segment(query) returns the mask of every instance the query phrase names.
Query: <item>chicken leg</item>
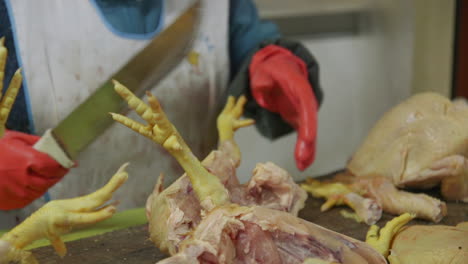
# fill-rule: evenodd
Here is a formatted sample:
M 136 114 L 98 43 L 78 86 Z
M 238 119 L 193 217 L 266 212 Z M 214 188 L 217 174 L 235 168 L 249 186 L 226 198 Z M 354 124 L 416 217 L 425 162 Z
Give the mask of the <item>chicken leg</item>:
M 452 155 L 435 162 L 430 168 L 421 172 L 418 178 L 419 182 L 405 182 L 400 185 L 411 187 L 421 185 L 426 181 L 428 185 L 433 185 L 433 182 L 441 181 L 441 192 L 444 197 L 449 200 L 461 200 L 464 202 L 468 202 L 468 161 L 463 155 Z
M 115 213 L 116 208 L 116 204 L 110 204 L 102 207 L 107 201 L 111 199 L 113 194 L 127 179 L 128 175 L 125 170 L 128 164 L 124 164 L 116 173 L 105 186 L 91 194 L 85 196 L 63 200 L 55 200 L 48 203 L 34 213 L 23 222 L 1 237 L 0 242 L 0 252 L 7 252 L 4 255 L 0 254 L 0 264 L 7 263 L 10 261 L 18 261 L 24 264 L 32 264 L 36 263 L 34 258 L 30 253 L 23 250 L 26 246 L 35 241 L 42 238 L 48 238 L 58 255 L 63 256 L 66 254 L 66 247 L 60 236 L 68 232 L 74 228 L 81 227 L 99 222 L 109 218 Z
M 217 177 L 208 171 L 194 155 L 174 126 L 169 122 L 158 101 L 151 93 L 147 93 L 149 103 L 150 107 L 131 93 L 128 89 L 119 83 L 114 81 L 116 92 L 124 99 L 128 102 L 129 107 L 135 110 L 148 124 L 146 126 L 119 114 L 111 113 L 113 119 L 120 123 L 149 138 L 153 141 L 163 146 L 179 163 L 184 169 L 189 177 L 195 192 L 203 208 L 207 210 L 228 203 L 230 198 L 227 190 Z M 221 127 L 220 132 L 221 142 L 232 139 L 234 130 L 252 124 L 252 120 L 237 120 L 237 118 L 242 112 L 242 107 L 246 100 L 241 98 L 239 104 L 234 104 L 233 98 L 230 98 L 225 110 L 225 114 L 231 111 L 232 115 L 224 115 L 217 121 Z M 240 151 L 238 154 L 240 160 Z
M 396 215 L 400 215 L 408 212 L 414 214 L 419 218 L 430 220 L 434 222 L 439 222 L 447 213 L 446 204 L 438 199 L 429 196 L 424 194 L 417 194 L 399 190 L 386 178 L 374 176 L 376 177 L 353 177 L 349 184 L 345 185 L 337 182 L 331 183 L 319 183 L 315 180 L 309 179 L 302 187 L 316 197 L 324 197 L 328 199 L 326 203 L 322 206 L 322 212 L 334 205 L 345 204 L 349 206 L 356 211 L 357 215 L 368 224 L 373 224 L 380 219 L 382 210 L 388 213 Z M 341 186 L 338 194 L 335 186 Z
M 366 192 L 366 196 L 376 200 L 378 204 L 380 204 L 385 212 L 396 215 L 407 213 L 415 214 L 417 218 L 426 219 L 435 222 L 439 222 L 447 213 L 446 203 L 428 195 L 419 193 L 419 194 L 398 190 L 387 178 L 381 177 L 376 177 L 366 178 L 362 177 L 355 180 L 357 181 L 353 184 L 353 188 L 357 190 L 363 190 Z

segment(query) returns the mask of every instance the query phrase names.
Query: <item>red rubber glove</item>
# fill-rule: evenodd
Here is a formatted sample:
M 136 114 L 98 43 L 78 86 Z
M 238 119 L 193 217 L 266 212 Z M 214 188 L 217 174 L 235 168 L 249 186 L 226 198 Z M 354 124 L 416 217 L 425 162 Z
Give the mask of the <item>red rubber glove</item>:
M 24 207 L 43 195 L 51 187 L 61 179 L 68 171 L 46 154 L 36 150 L 32 147 L 41 137 L 8 130 L 0 140 L 0 210 L 7 210 L 18 209 Z
M 295 158 L 298 169 L 302 171 L 312 164 L 315 159 L 315 154 L 317 130 L 317 118 L 318 104 L 308 79 L 307 67 L 303 61 L 288 50 L 279 46 L 273 45 L 269 45 L 258 51 L 253 57 L 249 69 L 251 92 L 257 103 L 262 107 L 270 111 L 278 114 L 297 131 L 298 135 L 295 150 Z

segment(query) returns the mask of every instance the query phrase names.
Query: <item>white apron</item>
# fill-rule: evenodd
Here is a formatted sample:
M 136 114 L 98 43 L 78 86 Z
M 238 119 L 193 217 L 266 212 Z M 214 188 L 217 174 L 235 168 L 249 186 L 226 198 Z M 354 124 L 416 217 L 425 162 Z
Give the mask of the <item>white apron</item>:
M 88 1 L 68 1 L 58 0 L 26 1 L 16 0 L 9 3 L 13 12 L 17 41 L 29 92 L 33 116 L 37 134 L 42 135 L 46 129 L 53 128 L 113 73 L 125 64 L 133 55 L 144 47 L 149 40 L 131 39 L 115 34 L 107 26 L 93 4 Z M 222 96 L 227 85 L 229 72 L 228 51 L 228 0 L 204 0 L 200 29 L 191 55 L 158 85 L 151 90 L 157 96 L 170 119 L 198 157 L 202 159 L 217 143 L 215 124 L 216 117 L 222 104 Z M 169 183 L 183 173 L 176 161 L 163 149 L 142 136 L 121 125 L 116 123 L 87 148 L 78 158 L 79 167 L 73 169 L 57 184 L 48 191 L 52 199 L 69 198 L 87 194 L 104 185 L 124 162 L 130 162 L 128 180 L 114 197 L 120 201 L 119 210 L 143 206 L 154 185 L 159 174 L 165 173 Z M 0 229 L 14 225 L 45 203 L 42 197 L 25 209 L 0 213 Z M 190 2 L 185 0 L 165 1 L 163 29 L 167 27 L 183 12 Z M 129 114 L 134 119 L 136 114 Z

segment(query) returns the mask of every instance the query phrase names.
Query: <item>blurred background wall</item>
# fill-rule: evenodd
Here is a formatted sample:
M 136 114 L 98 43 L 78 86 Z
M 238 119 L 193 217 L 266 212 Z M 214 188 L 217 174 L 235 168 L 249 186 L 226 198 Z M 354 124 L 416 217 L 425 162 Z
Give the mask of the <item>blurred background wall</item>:
M 346 162 L 362 141 L 373 124 L 385 111 L 413 93 L 430 90 L 450 96 L 454 12 L 455 0 L 260 0 L 256 0 L 261 16 L 277 23 L 285 37 L 301 40 L 310 50 L 319 62 L 321 83 L 325 96 L 319 114 L 319 125 L 316 161 L 310 168 L 300 173 L 296 168 L 293 157 L 296 135 L 292 134 L 271 143 L 256 132 L 254 127 L 239 130 L 236 136 L 241 148 L 243 156 L 241 167 L 238 174 L 243 182 L 249 178 L 252 170 L 258 162 L 272 161 L 289 171 L 297 181 L 309 176 L 318 176 L 343 168 Z

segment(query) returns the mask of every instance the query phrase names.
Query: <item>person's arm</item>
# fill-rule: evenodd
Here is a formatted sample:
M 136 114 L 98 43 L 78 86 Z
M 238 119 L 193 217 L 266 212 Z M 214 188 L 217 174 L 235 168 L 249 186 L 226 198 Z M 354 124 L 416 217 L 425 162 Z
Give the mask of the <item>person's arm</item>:
M 230 10 L 229 47 L 231 62 L 231 83 L 229 89 L 230 94 L 236 96 L 245 95 L 249 100 L 246 106 L 246 116 L 256 120 L 256 126 L 261 134 L 271 139 L 276 139 L 295 130 L 299 133 L 296 145 L 295 156 L 297 166 L 301 171 L 308 167 L 315 159 L 315 149 L 317 130 L 317 110 L 323 99 L 323 95 L 318 78 L 318 65 L 315 59 L 303 45 L 293 40 L 284 39 L 275 25 L 270 22 L 262 21 L 252 0 L 230 0 Z
M 229 30 L 229 48 L 231 71 L 231 77 L 235 76 L 240 71 L 242 66 L 254 51 L 259 49 L 260 46 L 264 41 L 280 39 L 281 35 L 276 25 L 269 21 L 260 20 L 257 9 L 252 0 L 231 0 L 230 3 Z
M 19 52 L 15 45 L 14 26 L 4 0 L 0 0 L 0 46 L 0 210 L 9 210 L 22 208 L 45 194 L 47 190 L 63 177 L 69 171 L 46 154 L 33 149 L 33 145 L 39 140 L 38 136 L 32 135 L 34 131 L 28 103 L 26 86 L 22 84 L 23 77 L 20 68 Z
M 0 210 L 9 210 L 22 208 L 41 196 L 67 173 L 68 169 L 64 168 L 53 159 L 46 154 L 38 151 L 33 148 L 34 144 L 39 140 L 39 137 L 16 131 L 8 130 L 5 126 L 21 85 L 22 77 L 19 69 L 14 75 L 4 94 L 0 94 L 0 201 Z M 3 76 L 7 50 L 3 45 L 3 39 L 0 39 L 0 76 Z M 0 92 L 2 89 L 2 85 L 0 85 Z

